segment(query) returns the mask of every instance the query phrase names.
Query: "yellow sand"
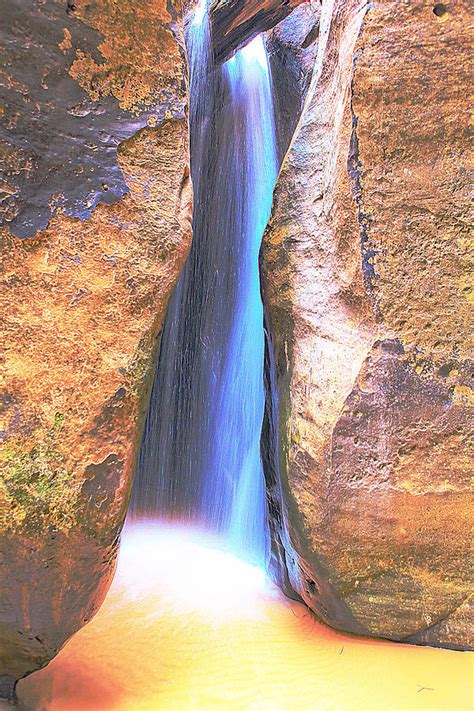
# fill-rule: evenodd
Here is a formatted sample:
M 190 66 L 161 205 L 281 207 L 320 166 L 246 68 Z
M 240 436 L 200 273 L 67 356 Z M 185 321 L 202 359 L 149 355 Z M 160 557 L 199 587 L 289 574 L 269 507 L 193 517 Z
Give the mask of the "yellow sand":
M 347 636 L 321 626 L 303 606 L 289 601 L 265 579 L 263 572 L 226 554 L 189 532 L 170 528 L 130 527 L 124 538 L 117 576 L 104 605 L 95 618 L 70 641 L 48 667 L 19 682 L 18 695 L 23 708 L 38 711 L 109 711 L 196 711 L 204 709 L 240 709 L 262 711 L 335 710 L 435 709 L 454 711 L 473 708 L 472 654 L 416 647 Z

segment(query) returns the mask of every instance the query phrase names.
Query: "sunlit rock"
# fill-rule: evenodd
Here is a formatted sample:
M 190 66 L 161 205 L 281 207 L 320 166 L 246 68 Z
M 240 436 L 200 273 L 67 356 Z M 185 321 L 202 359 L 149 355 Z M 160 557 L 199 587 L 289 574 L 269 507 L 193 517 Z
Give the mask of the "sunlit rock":
M 292 588 L 326 620 L 340 629 L 463 649 L 472 645 L 472 621 L 468 599 L 472 586 L 471 530 L 472 524 L 467 443 L 472 402 L 468 366 L 467 202 L 466 107 L 458 88 L 468 82 L 467 2 L 449 5 L 440 17 L 427 2 L 366 4 L 333 0 L 322 4 L 318 57 L 304 111 L 277 185 L 272 216 L 263 247 L 264 298 L 272 344 L 274 389 L 264 431 L 267 452 L 279 437 L 279 462 L 266 464 L 275 554 L 288 589 Z

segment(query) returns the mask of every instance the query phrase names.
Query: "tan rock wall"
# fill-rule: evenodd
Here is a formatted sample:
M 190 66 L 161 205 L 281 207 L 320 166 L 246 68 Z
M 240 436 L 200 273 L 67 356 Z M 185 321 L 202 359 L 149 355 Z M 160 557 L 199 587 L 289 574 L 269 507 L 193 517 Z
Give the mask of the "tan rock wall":
M 447 11 L 439 17 L 428 2 L 342 2 L 323 3 L 317 64 L 303 116 L 277 183 L 273 214 L 262 246 L 264 293 L 274 348 L 279 401 L 280 469 L 288 530 L 287 561 L 296 553 L 296 572 L 290 573 L 294 587 L 326 620 L 341 628 L 399 639 L 463 647 L 472 644 L 472 627 L 465 601 L 472 586 L 470 548 L 472 505 L 468 491 L 470 398 L 468 375 L 467 248 L 467 190 L 466 115 L 461 88 L 467 83 L 467 2 L 446 4 Z

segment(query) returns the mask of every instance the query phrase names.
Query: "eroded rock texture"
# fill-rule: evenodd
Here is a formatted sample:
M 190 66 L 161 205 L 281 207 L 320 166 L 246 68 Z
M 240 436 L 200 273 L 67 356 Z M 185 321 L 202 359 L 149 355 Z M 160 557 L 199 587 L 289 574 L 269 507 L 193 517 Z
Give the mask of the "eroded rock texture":
M 275 553 L 288 572 L 288 582 L 324 619 L 338 628 L 401 640 L 467 649 L 473 642 L 473 622 L 468 598 L 472 588 L 472 503 L 468 487 L 470 468 L 468 443 L 472 395 L 467 345 L 469 336 L 467 238 L 468 211 L 467 110 L 462 91 L 468 80 L 468 2 L 439 4 L 385 0 L 369 6 L 361 0 L 329 0 L 322 5 L 318 58 L 304 112 L 278 181 L 272 217 L 264 239 L 262 261 L 267 318 L 272 338 L 273 391 L 263 437 L 279 439 L 279 464 L 266 464 Z
M 179 2 L 145 1 L 76 0 L 72 3 L 47 0 L 39 4 L 7 3 L 12 22 L 3 24 L 6 37 L 4 137 L 6 225 L 1 232 L 4 279 L 4 446 L 2 454 L 0 555 L 2 566 L 0 598 L 0 673 L 3 685 L 47 663 L 66 639 L 92 616 L 101 603 L 113 575 L 119 535 L 128 502 L 137 447 L 147 403 L 152 362 L 165 308 L 191 242 L 191 199 L 186 102 L 187 83 Z

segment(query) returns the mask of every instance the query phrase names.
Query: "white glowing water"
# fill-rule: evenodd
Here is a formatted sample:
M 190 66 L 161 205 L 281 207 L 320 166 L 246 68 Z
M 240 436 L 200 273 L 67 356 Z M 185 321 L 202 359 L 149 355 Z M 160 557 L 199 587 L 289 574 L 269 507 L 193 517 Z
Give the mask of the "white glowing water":
M 258 257 L 263 232 L 269 218 L 277 167 L 276 144 L 270 72 L 263 37 L 258 37 L 221 67 L 213 67 L 206 3 L 201 2 L 186 32 L 191 84 L 191 168 L 194 190 L 193 247 L 168 311 L 162 338 L 157 375 L 141 453 L 133 509 L 141 515 L 186 518 L 223 534 L 233 551 L 261 562 L 265 556 L 266 512 L 264 479 L 260 455 L 260 440 L 264 409 L 263 363 L 264 359 L 263 309 L 260 294 Z
M 319 624 L 305 607 L 287 599 L 266 579 L 262 570 L 232 556 L 209 537 L 187 527 L 134 524 L 125 530 L 116 575 L 107 599 L 93 620 L 74 635 L 47 667 L 21 680 L 18 685 L 19 706 L 11 709 L 61 711 L 207 711 L 221 709 L 228 711 L 353 711 L 357 709 L 465 711 L 472 708 L 472 661 L 467 654 L 347 636 Z
M 169 591 L 180 614 L 195 610 L 215 622 L 233 618 L 242 619 L 256 614 L 256 602 L 259 596 L 280 595 L 268 579 L 263 567 L 253 565 L 235 556 L 223 548 L 222 541 L 206 532 L 177 525 L 162 525 L 158 528 L 150 522 L 129 525 L 125 530 L 120 553 L 120 571 L 125 571 L 125 576 L 141 584 L 125 585 L 123 594 L 130 600 L 139 600 L 154 590 L 163 594 Z

